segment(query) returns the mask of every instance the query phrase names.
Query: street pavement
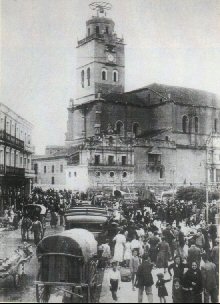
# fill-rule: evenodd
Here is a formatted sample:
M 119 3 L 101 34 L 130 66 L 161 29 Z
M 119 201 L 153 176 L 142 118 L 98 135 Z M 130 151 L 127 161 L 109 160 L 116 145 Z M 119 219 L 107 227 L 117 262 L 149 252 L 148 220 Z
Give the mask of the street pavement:
M 33 235 L 31 243 L 33 245 L 34 255 L 30 263 L 25 265 L 26 283 L 21 287 L 15 290 L 13 283 L 13 279 L 10 277 L 4 279 L 0 279 L 0 302 L 36 302 L 34 281 L 36 280 L 36 275 L 38 271 L 38 263 L 35 252 L 36 248 L 33 242 Z M 10 257 L 20 244 L 22 245 L 20 230 L 14 231 L 6 231 L 2 228 L 0 231 L 0 258 L 5 258 Z M 121 289 L 118 293 L 119 298 L 118 303 L 138 303 L 138 290 L 134 291 L 133 292 L 131 282 L 127 283 L 122 282 Z M 109 270 L 107 269 L 105 272 L 102 286 L 102 290 L 100 299 L 100 303 L 111 303 L 114 301 L 112 299 L 108 281 L 108 274 Z M 153 290 L 154 302 L 156 303 L 160 301 L 157 295 L 157 290 L 155 286 L 157 279 L 157 273 L 164 271 L 161 269 L 154 269 L 153 272 L 154 283 Z M 56 229 L 52 229 L 49 227 L 49 223 L 47 223 L 47 228 L 45 236 L 50 235 L 61 232 L 64 229 L 61 227 L 57 227 Z M 166 284 L 168 292 L 167 303 L 172 303 L 172 283 L 170 282 Z M 143 303 L 147 303 L 147 298 L 145 294 L 144 296 Z M 169 279 L 169 275 L 165 274 L 165 279 Z M 186 233 L 186 227 L 183 227 L 184 232 Z
M 25 264 L 25 271 L 26 277 L 24 286 L 18 288 L 14 288 L 13 279 L 12 277 L 8 277 L 4 279 L 0 279 L 0 302 L 36 302 L 35 291 L 35 287 L 34 283 L 36 279 L 36 275 L 38 271 L 38 263 L 35 252 L 36 248 L 34 244 L 33 239 L 33 235 L 31 235 L 31 239 L 30 243 L 33 245 L 34 255 L 30 262 L 30 263 Z M 0 229 L 0 258 L 4 259 L 10 257 L 14 252 L 18 246 L 23 244 L 21 237 L 20 228 L 15 231 L 5 231 L 5 229 Z M 47 227 L 46 234 L 45 236 L 60 232 L 64 229 L 58 226 L 56 229 L 52 229 L 49 227 Z
M 122 282 L 121 284 L 121 288 L 118 292 L 118 303 L 138 303 L 138 290 L 137 288 L 134 292 L 132 289 L 132 283 L 130 282 Z M 108 274 L 109 270 L 106 270 L 105 273 L 100 300 L 100 303 L 115 303 L 112 299 L 112 298 L 109 286 L 108 278 Z M 157 279 L 157 274 L 163 272 L 163 270 L 157 269 L 156 269 L 152 271 L 154 283 L 153 289 L 153 293 L 154 303 L 159 303 L 160 301 L 156 287 L 155 287 Z M 168 304 L 169 303 L 173 303 L 172 300 L 172 282 L 170 282 L 165 284 L 169 295 L 166 299 Z M 144 295 L 143 299 L 143 303 L 148 303 L 147 297 L 145 293 Z M 168 279 L 170 278 L 169 274 L 165 274 L 164 278 Z

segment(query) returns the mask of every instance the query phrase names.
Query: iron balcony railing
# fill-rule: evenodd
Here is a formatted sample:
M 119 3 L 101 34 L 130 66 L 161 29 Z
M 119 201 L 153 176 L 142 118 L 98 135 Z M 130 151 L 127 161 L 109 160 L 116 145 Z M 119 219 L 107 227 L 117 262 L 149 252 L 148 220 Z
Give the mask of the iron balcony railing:
M 24 149 L 24 141 L 21 140 L 17 138 L 16 137 L 9 134 L 4 130 L 0 130 L 0 140 L 1 140 L 6 144 L 13 147 L 20 149 Z
M 20 176 L 24 177 L 25 175 L 25 169 L 23 168 L 17 168 L 9 166 L 6 166 L 6 175 L 15 176 Z
M 122 43 L 124 42 L 124 39 L 123 38 L 119 38 L 114 36 L 110 37 L 105 35 L 106 34 L 95 33 L 83 39 L 78 41 L 78 46 L 79 46 L 90 41 L 94 39 L 107 39 L 109 43 L 109 44 Z
M 135 166 L 133 164 L 129 164 L 115 163 L 116 162 L 110 163 L 101 163 L 89 162 L 90 167 L 91 166 L 95 166 L 100 167 L 98 166 L 103 167 L 103 166 L 110 167 L 114 166 L 125 167 L 131 167 Z
M 2 175 L 11 176 L 15 176 L 24 177 L 25 175 L 25 169 L 23 168 L 16 168 L 11 166 L 7 166 L 5 167 L 2 163 L 0 166 L 0 174 Z

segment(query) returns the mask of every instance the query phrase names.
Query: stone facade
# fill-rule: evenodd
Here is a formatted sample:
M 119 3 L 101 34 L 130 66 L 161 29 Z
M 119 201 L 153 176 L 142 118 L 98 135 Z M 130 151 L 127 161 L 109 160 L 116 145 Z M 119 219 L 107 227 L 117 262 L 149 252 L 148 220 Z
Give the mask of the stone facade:
M 102 16 L 96 16 L 87 21 L 87 37 L 78 42 L 78 64 L 77 71 L 78 75 L 77 96 L 76 100 L 72 100 L 68 109 L 68 120 L 66 138 L 66 144 L 69 149 L 74 146 L 73 161 L 69 158 L 67 170 L 68 185 L 82 188 L 108 186 L 122 186 L 138 184 L 168 185 L 173 184 L 177 185 L 206 183 L 209 175 L 209 181 L 218 182 L 220 178 L 218 168 L 212 174 L 207 164 L 207 140 L 215 134 L 215 138 L 219 136 L 220 106 L 220 99 L 214 94 L 198 90 L 157 84 L 153 84 L 130 92 L 124 92 L 124 40 L 118 39 L 114 31 L 115 24 L 112 20 Z M 112 77 L 114 69 L 118 71 L 117 78 Z M 122 165 L 122 156 L 126 160 L 126 164 Z M 90 69 L 89 74 L 85 74 L 88 67 Z
M 118 38 L 114 30 L 115 24 L 111 19 L 99 15 L 90 19 L 86 23 L 86 37 L 78 42 L 77 75 L 78 75 L 77 96 L 75 100 L 71 100 L 68 110 L 68 117 L 66 139 L 66 145 L 69 150 L 69 155 L 66 175 L 68 187 L 77 188 L 85 190 L 90 187 L 124 187 L 144 184 L 165 187 L 172 185 L 182 185 L 211 183 L 215 184 L 220 182 L 219 154 L 220 118 L 220 99 L 215 94 L 199 90 L 165 85 L 155 83 L 139 89 L 124 93 L 125 66 L 124 49 L 124 40 Z M 212 153 L 212 161 L 208 164 L 207 152 L 211 149 Z M 209 148 L 211 137 L 214 141 L 213 148 Z
M 35 172 L 35 180 L 34 187 L 40 187 L 46 189 L 53 188 L 60 189 L 64 189 L 66 185 L 66 176 L 67 158 L 67 154 L 66 149 L 64 150 L 62 146 L 58 146 L 54 147 L 48 146 L 50 147 L 46 147 L 45 155 L 37 156 L 38 155 L 33 156 L 32 165 Z

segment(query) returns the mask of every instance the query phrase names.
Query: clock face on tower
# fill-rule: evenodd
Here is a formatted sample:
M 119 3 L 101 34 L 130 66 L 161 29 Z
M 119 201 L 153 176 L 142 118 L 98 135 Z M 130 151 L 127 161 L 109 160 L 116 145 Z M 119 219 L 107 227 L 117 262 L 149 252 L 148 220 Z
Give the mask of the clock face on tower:
M 112 53 L 107 53 L 107 58 L 108 62 L 113 63 L 115 62 L 115 55 L 111 54 Z

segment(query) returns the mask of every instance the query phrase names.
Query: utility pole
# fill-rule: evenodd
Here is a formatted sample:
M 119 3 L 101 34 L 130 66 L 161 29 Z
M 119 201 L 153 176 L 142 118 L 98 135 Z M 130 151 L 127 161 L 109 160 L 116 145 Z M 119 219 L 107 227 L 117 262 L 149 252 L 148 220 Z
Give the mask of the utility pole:
M 208 225 L 209 221 L 209 151 L 208 147 L 209 147 L 208 145 L 210 141 L 210 140 L 212 137 L 212 131 L 208 138 L 206 142 L 206 220 Z

